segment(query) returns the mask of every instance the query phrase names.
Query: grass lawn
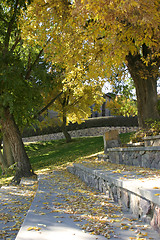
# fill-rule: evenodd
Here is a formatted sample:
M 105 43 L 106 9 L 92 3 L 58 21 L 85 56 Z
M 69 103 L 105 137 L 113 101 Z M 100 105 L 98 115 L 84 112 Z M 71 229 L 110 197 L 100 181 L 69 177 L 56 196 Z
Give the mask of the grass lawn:
M 87 156 L 103 151 L 103 137 L 101 136 L 99 137 L 90 137 L 74 138 L 71 143 L 66 143 L 64 139 L 51 141 L 34 143 L 28 144 L 25 145 L 26 151 L 29 157 L 33 170 L 38 173 L 39 172 L 46 169 L 52 169 L 56 166 L 60 166 L 69 162 L 75 162 L 80 160 Z M 13 176 L 13 175 L 12 171 L 8 171 L 8 172 L 5 176 L 0 175 L 0 185 L 2 185 L 10 182 Z
M 126 133 L 123 133 L 119 134 L 120 140 L 122 145 L 124 145 L 130 142 L 131 138 L 134 134 L 136 132 L 130 132 Z
M 51 141 L 26 144 L 25 147 L 31 163 L 33 170 L 37 173 L 48 170 L 52 170 L 55 167 L 63 165 L 68 163 L 81 161 L 85 160 L 86 157 L 94 154 L 103 151 L 104 147 L 103 141 L 103 137 L 101 136 L 99 137 L 90 137 L 74 138 L 71 143 L 66 143 L 64 139 Z M 10 182 L 13 176 L 13 171 L 9 170 L 7 174 L 3 176 L 1 174 L 1 168 L 0 171 L 0 185 L 3 185 Z M 125 134 L 120 134 L 120 138 L 123 145 L 124 144 L 130 141 L 130 137 L 133 133 L 123 133 Z
M 26 150 L 31 162 L 33 169 L 36 171 L 40 169 L 48 167 L 51 168 L 56 165 L 56 166 L 64 164 L 70 162 L 75 162 L 81 158 L 98 152 L 103 151 L 103 137 L 84 137 L 82 138 L 76 138 L 70 143 L 66 143 L 65 140 L 55 140 L 53 141 L 43 142 L 35 144 L 30 144 L 26 146 Z

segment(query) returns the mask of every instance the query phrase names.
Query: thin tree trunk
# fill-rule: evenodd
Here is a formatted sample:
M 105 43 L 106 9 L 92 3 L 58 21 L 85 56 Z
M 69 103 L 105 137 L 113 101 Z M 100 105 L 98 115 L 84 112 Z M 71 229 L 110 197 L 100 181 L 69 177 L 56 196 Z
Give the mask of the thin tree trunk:
M 9 109 L 5 109 L 4 112 L 4 117 L 5 118 L 1 119 L 2 131 L 3 135 L 5 134 L 9 142 L 12 152 L 14 159 L 17 164 L 17 167 L 15 176 L 13 180 L 14 182 L 19 183 L 21 178 L 24 177 L 28 177 L 34 175 L 30 162 L 25 150 L 21 135 L 19 130 L 16 124 L 12 115 L 10 114 Z
M 71 142 L 72 140 L 70 135 L 67 130 L 66 124 L 67 120 L 66 122 L 66 116 L 63 116 L 63 122 L 61 128 L 64 135 L 67 143 Z
M 158 70 L 158 66 L 150 64 L 151 65 L 147 65 L 141 60 L 141 56 L 137 54 L 137 55 L 134 56 L 130 54 L 127 57 L 127 62 L 128 68 L 135 85 L 136 89 L 137 100 L 138 112 L 138 118 L 139 126 L 143 129 L 146 125 L 146 120 L 153 119 L 151 120 L 156 120 L 160 119 L 159 112 L 158 114 L 157 95 L 157 90 Z

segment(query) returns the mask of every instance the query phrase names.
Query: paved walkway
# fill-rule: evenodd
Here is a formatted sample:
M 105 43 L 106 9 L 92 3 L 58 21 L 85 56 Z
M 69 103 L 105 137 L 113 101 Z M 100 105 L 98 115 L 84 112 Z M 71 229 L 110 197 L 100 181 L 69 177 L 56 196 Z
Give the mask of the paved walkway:
M 94 240 L 117 239 L 121 240 L 138 239 L 160 239 L 159 235 L 154 231 L 148 225 L 138 221 L 127 213 L 121 212 L 121 208 L 110 200 L 109 197 L 88 187 L 75 176 L 69 173 L 65 170 L 61 170 L 45 175 L 39 175 L 39 185 L 38 190 L 22 226 L 17 235 L 16 240 L 60 240 L 64 238 L 66 240 Z
M 0 240 L 14 240 L 21 226 L 30 207 L 36 192 L 37 186 L 37 181 L 31 179 L 27 179 L 27 181 L 23 182 L 21 185 L 17 186 L 4 186 L 0 188 Z

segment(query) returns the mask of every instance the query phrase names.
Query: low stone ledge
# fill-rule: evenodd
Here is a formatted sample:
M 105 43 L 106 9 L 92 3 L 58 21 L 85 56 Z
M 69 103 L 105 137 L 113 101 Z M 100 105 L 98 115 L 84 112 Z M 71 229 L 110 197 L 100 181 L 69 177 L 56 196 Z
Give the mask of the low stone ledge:
M 156 204 L 160 206 L 160 196 L 153 195 L 157 193 L 157 190 L 152 188 L 154 187 L 152 186 L 160 186 L 160 178 L 154 179 L 145 179 L 143 176 L 139 175 L 137 180 L 136 178 L 135 180 L 135 172 L 130 172 L 129 174 L 133 176 L 133 178 L 120 179 L 124 176 L 122 175 L 127 175 L 128 172 L 123 172 L 123 174 L 116 173 L 112 174 L 114 173 L 111 171 L 101 170 L 88 168 L 80 164 L 74 164 L 74 167 L 70 169 L 75 169 L 72 173 L 76 174 L 76 170 L 79 169 L 79 171 L 85 172 L 102 179 L 119 187 L 125 189 L 138 195 L 143 198 L 145 198 Z M 160 189 L 159 192 L 160 194 Z
M 138 147 L 116 148 L 108 149 L 107 154 L 108 157 L 109 155 L 109 161 L 113 163 L 129 165 L 130 166 L 135 166 L 147 168 L 156 169 L 160 169 L 160 146 L 155 146 L 151 147 Z M 101 158 L 104 159 L 105 160 L 104 156 Z M 99 157 L 100 160 L 101 157 Z
M 143 138 L 145 145 L 145 147 L 150 146 L 160 146 L 160 133 L 159 135 L 153 136 L 148 136 Z
M 135 173 L 129 173 L 134 177 L 123 179 L 121 177 L 128 172 L 121 174 L 116 174 L 111 171 L 107 171 L 103 170 L 93 169 L 86 167 L 81 164 L 74 164 L 73 167 L 68 167 L 68 171 L 76 175 L 83 181 L 90 186 L 106 194 L 109 193 L 109 197 L 113 199 L 114 201 L 119 203 L 122 207 L 126 209 L 132 213 L 137 217 L 145 222 L 149 223 L 155 229 L 160 233 L 160 196 L 154 194 L 160 193 L 160 190 L 154 189 L 153 186 L 160 186 L 160 177 L 155 179 L 150 179 L 144 178 L 140 180 L 141 176 L 137 176 L 140 178 L 135 179 Z
M 128 143 L 127 142 L 126 147 L 144 147 L 144 145 L 145 147 L 144 142 L 139 142 L 135 143 Z
M 126 152 L 130 152 L 135 151 L 133 152 L 138 151 L 160 151 L 160 146 L 152 146 L 154 147 L 150 146 L 146 147 L 141 146 L 143 147 L 135 146 L 137 147 L 132 146 L 134 147 L 130 147 L 122 148 L 123 147 L 112 148 L 108 149 L 108 152 L 123 152 L 121 151 Z
M 109 158 L 109 154 L 98 154 L 97 156 L 99 161 L 100 160 L 102 159 L 107 162 L 110 162 Z

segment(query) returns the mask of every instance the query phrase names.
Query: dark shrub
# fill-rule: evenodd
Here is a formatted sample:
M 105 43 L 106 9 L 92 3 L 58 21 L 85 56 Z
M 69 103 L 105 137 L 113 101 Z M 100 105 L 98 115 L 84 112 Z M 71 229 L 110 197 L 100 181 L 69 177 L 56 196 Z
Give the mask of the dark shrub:
M 82 123 L 81 124 L 75 123 L 74 124 L 70 123 L 67 127 L 67 131 L 76 130 L 89 128 L 100 127 L 123 127 L 123 126 L 127 127 L 131 127 L 138 126 L 138 122 L 137 117 L 132 117 L 114 116 L 111 116 L 107 117 L 102 117 L 94 118 L 90 118 Z M 53 127 L 47 127 L 42 129 L 42 130 L 38 128 L 32 129 L 34 128 L 29 128 L 25 129 L 22 135 L 24 137 L 35 136 L 49 134 L 61 132 L 61 128 L 59 126 Z

